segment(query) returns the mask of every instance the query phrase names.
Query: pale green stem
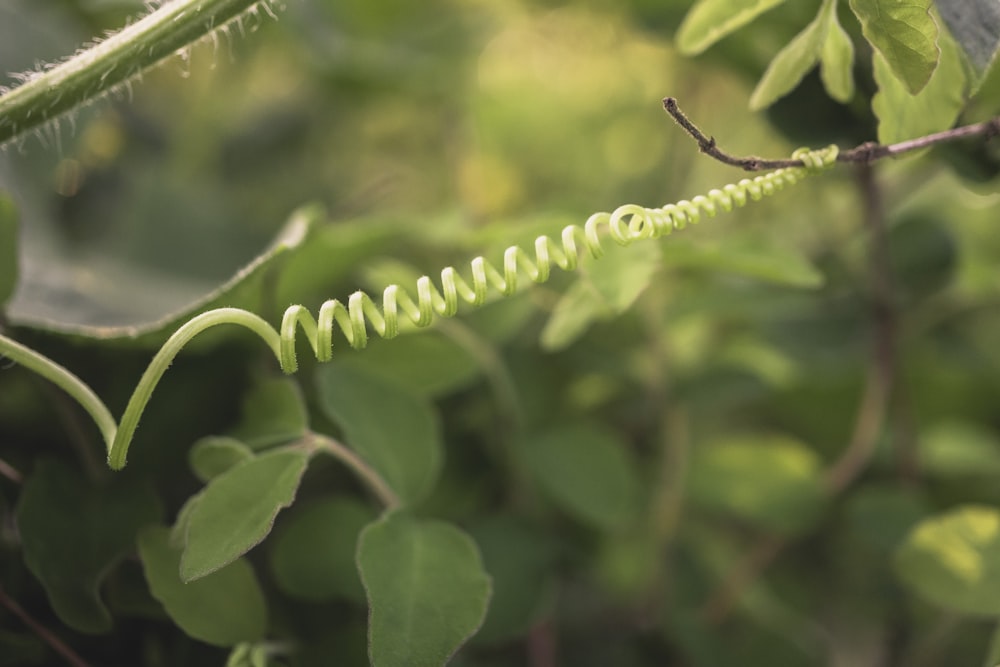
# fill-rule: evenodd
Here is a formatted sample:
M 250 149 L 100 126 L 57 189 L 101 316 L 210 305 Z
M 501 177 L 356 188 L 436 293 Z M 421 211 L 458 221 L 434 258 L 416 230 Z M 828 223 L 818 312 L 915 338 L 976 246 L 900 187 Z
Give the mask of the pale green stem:
M 179 52 L 237 19 L 246 12 L 264 11 L 270 13 L 269 0 L 169 0 L 154 11 L 116 33 L 43 72 L 28 76 L 24 83 L 0 96 L 0 144 L 22 133 L 37 128 L 71 110 L 123 85 L 163 59 Z
M 331 437 L 317 433 L 311 433 L 312 441 L 316 448 L 329 454 L 354 471 L 383 504 L 388 511 L 400 506 L 401 502 L 398 496 L 376 470 L 369 465 L 366 461 L 353 450 Z
M 68 370 L 41 354 L 5 336 L 0 335 L 0 355 L 7 358 L 49 380 L 62 389 L 82 406 L 94 420 L 106 444 L 109 448 L 115 437 L 117 429 L 115 421 L 107 407 L 87 384 Z
M 199 315 L 182 326 L 170 337 L 158 352 L 141 378 L 126 408 L 117 431 L 108 450 L 108 464 L 115 471 L 124 467 L 129 446 L 142 413 L 156 385 L 175 357 L 187 342 L 206 329 L 222 324 L 236 324 L 247 328 L 260 336 L 270 348 L 276 357 L 280 359 L 280 339 L 277 331 L 259 316 L 244 310 L 232 308 L 219 308 Z

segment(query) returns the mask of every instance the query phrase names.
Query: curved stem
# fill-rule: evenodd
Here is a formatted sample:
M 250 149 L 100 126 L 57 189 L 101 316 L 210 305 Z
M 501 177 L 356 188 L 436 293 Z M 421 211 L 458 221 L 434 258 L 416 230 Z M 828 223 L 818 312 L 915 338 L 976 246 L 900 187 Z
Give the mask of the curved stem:
M 55 384 L 62 389 L 82 406 L 94 420 L 109 450 L 118 429 L 115 420 L 106 406 L 87 384 L 75 375 L 54 361 L 35 351 L 5 336 L 0 333 L 0 354 L 31 370 Z
M 311 433 L 312 443 L 316 448 L 329 454 L 343 463 L 358 475 L 361 479 L 383 504 L 388 511 L 399 507 L 401 503 L 400 499 L 380 474 L 355 452 L 343 444 L 329 436 L 317 433 Z
M 276 358 L 280 359 L 280 337 L 276 330 L 260 317 L 247 311 L 233 308 L 220 308 L 203 313 L 186 323 L 169 338 L 153 359 L 140 380 L 122 416 L 120 424 L 108 449 L 108 465 L 115 470 L 119 470 L 125 466 L 128 449 L 142 413 L 156 385 L 179 351 L 195 336 L 209 328 L 222 324 L 235 324 L 248 328 L 260 336 L 271 349 Z
M 129 26 L 43 72 L 26 75 L 24 83 L 0 96 L 0 144 L 22 133 L 40 126 L 79 106 L 128 82 L 150 67 L 220 29 L 247 12 L 262 10 L 270 14 L 269 0 L 171 0 Z

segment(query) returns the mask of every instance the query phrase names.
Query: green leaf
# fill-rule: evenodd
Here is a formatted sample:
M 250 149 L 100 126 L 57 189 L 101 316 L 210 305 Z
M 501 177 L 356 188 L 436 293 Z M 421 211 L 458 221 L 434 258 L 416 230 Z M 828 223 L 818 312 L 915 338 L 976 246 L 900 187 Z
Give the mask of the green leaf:
M 116 479 L 111 486 L 100 488 L 89 486 L 79 473 L 59 462 L 42 460 L 24 484 L 17 509 L 17 516 L 25 562 L 44 587 L 54 610 L 67 625 L 82 632 L 100 633 L 112 630 L 112 617 L 98 595 L 101 582 L 119 560 L 132 550 L 140 526 L 159 519 L 161 511 L 156 496 L 146 487 L 126 478 Z
M 613 433 L 593 424 L 578 424 L 526 438 L 517 449 L 518 455 L 534 478 L 537 485 L 563 509 L 577 518 L 597 528 L 610 531 L 626 527 L 636 518 L 639 501 L 640 482 L 636 466 L 626 443 Z
M 807 289 L 823 286 L 824 276 L 807 258 L 797 251 L 753 238 L 728 238 L 721 242 L 678 237 L 663 246 L 664 261 L 669 266 L 687 267 L 732 273 L 775 284 Z
M 965 72 L 953 41 L 943 33 L 939 41 L 941 49 L 940 63 L 925 87 L 916 95 L 910 94 L 893 73 L 887 61 L 878 52 L 874 57 L 874 76 L 879 89 L 872 101 L 872 108 L 878 119 L 878 138 L 880 143 L 891 144 L 951 128 L 963 106 L 966 83 Z
M 586 332 L 594 322 L 611 316 L 610 308 L 595 296 L 593 289 L 585 282 L 577 279 L 565 292 L 556 304 L 540 335 L 540 344 L 544 350 L 555 351 L 566 348 Z
M 13 199 L 5 193 L 0 192 L 0 309 L 8 301 L 13 294 L 18 281 L 19 271 L 18 251 L 19 247 L 18 238 L 18 214 Z
M 419 520 L 405 513 L 391 513 L 362 531 L 356 559 L 369 600 L 369 654 L 373 667 L 417 666 L 428 667 L 445 664 L 463 643 L 477 631 L 485 617 L 491 593 L 491 579 L 484 570 L 478 550 L 471 538 L 450 524 L 434 520 Z
M 691 9 L 685 17 L 676 35 L 676 43 L 680 52 L 687 55 L 699 54 L 720 39 L 747 24 L 763 13 L 783 3 L 785 0 L 700 0 Z
M 966 505 L 922 521 L 910 533 L 895 555 L 894 564 L 896 574 L 906 587 L 934 604 L 959 613 L 1000 616 L 1000 511 L 993 507 L 974 505 Z
M 212 479 L 241 463 L 253 458 L 253 451 L 246 445 L 240 441 L 229 437 L 209 436 L 200 439 L 192 446 L 188 454 L 189 464 L 196 477 L 201 481 L 206 483 Z
M 932 0 L 850 0 L 850 6 L 861 23 L 863 34 L 881 56 L 893 78 L 897 79 L 910 94 L 916 94 L 925 87 L 938 65 L 940 53 L 937 43 L 938 28 L 930 12 Z
M 300 387 L 294 379 L 285 377 L 261 377 L 256 380 L 243 400 L 241 422 L 233 431 L 232 436 L 255 450 L 291 441 L 303 437 L 308 427 L 308 413 Z
M 837 0 L 825 0 L 824 10 L 829 12 L 829 28 L 820 55 L 820 71 L 822 83 L 827 92 L 833 99 L 842 103 L 848 102 L 854 95 L 853 67 L 854 63 L 854 45 L 849 35 L 840 24 L 837 14 Z
M 267 624 L 266 600 L 250 565 L 243 559 L 236 560 L 225 567 L 195 582 L 183 582 L 178 575 L 181 556 L 180 550 L 171 546 L 169 539 L 170 530 L 160 526 L 149 526 L 139 533 L 139 551 L 147 581 L 154 597 L 160 602 L 171 619 L 189 636 L 214 645 L 227 646 L 259 640 L 264 636 Z
M 1000 441 L 989 431 L 973 423 L 961 422 L 942 422 L 931 427 L 921 433 L 919 441 L 919 458 L 921 469 L 930 475 L 945 477 L 1000 476 Z
M 752 94 L 749 105 L 751 110 L 762 110 L 795 88 L 806 74 L 812 69 L 818 60 L 826 42 L 829 26 L 828 14 L 822 8 L 820 14 L 801 32 L 779 52 L 771 62 Z
M 320 409 L 342 429 L 347 445 L 359 453 L 385 480 L 404 503 L 413 503 L 426 495 L 438 477 L 443 456 L 439 423 L 435 411 L 426 400 L 405 387 L 350 360 L 336 360 L 319 368 L 316 376 Z
M 1000 42 L 1000 5 L 994 0 L 949 0 L 935 3 L 938 10 L 954 38 L 976 70 L 977 75 L 982 76 L 996 56 Z
M 240 464 L 212 480 L 200 494 L 200 498 L 191 510 L 187 520 L 186 544 L 181 562 L 181 576 L 184 581 L 192 581 L 219 569 L 250 550 L 267 536 L 279 511 L 292 503 L 310 456 L 303 450 L 284 449 L 271 452 Z
M 356 548 L 360 531 L 377 517 L 369 506 L 347 497 L 327 497 L 303 507 L 296 506 L 290 510 L 271 539 L 270 563 L 277 586 L 291 596 L 307 600 L 320 601 L 339 597 L 363 603 L 365 596 L 355 563 Z
M 697 447 L 689 472 L 688 487 L 691 500 L 702 507 L 731 514 L 782 534 L 793 534 L 810 526 L 822 507 L 824 496 L 821 480 L 821 464 L 817 455 L 803 444 L 785 437 L 741 437 L 716 441 Z

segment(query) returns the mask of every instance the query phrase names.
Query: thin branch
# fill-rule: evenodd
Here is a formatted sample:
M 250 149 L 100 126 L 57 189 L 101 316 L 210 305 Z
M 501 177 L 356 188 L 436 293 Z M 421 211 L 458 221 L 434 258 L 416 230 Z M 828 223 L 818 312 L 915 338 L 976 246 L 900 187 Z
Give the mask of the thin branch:
M 72 667 L 89 667 L 88 663 L 77 654 L 57 636 L 35 619 L 14 600 L 7 595 L 0 587 L 0 606 L 4 607 L 12 614 L 17 617 L 27 626 L 54 651 L 63 657 Z
M 986 141 L 1000 134 L 1000 117 L 995 117 L 984 122 L 963 126 L 890 145 L 883 145 L 876 142 L 866 142 L 854 148 L 840 151 L 836 162 L 868 164 L 887 157 L 891 157 L 939 144 L 972 137 L 983 137 Z M 732 155 L 718 148 L 714 137 L 708 136 L 689 119 L 680 109 L 675 98 L 669 97 L 663 99 L 663 105 L 668 114 L 697 142 L 701 151 L 713 158 L 728 165 L 737 167 L 747 171 L 757 171 L 806 166 L 801 159 L 767 159 L 755 156 L 740 157 Z

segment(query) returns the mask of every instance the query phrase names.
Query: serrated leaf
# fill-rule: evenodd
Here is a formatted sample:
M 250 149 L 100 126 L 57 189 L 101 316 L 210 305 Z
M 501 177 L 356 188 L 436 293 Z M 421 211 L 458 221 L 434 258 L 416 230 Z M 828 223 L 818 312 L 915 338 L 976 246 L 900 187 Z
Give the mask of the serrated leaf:
M 99 585 L 115 564 L 133 548 L 137 531 L 145 524 L 158 520 L 161 512 L 156 496 L 146 487 L 127 479 L 115 480 L 111 486 L 100 488 L 89 486 L 79 473 L 56 461 L 42 460 L 24 484 L 17 508 L 17 515 L 25 562 L 44 587 L 54 610 L 67 625 L 85 633 L 100 633 L 112 630 L 112 618 L 99 595 Z
M 404 503 L 413 503 L 427 494 L 439 475 L 443 448 L 437 415 L 429 402 L 402 385 L 349 360 L 336 360 L 318 369 L 316 376 L 320 409 L 342 429 L 346 444 L 360 454 L 383 478 Z
M 854 45 L 849 35 L 840 24 L 837 14 L 837 0 L 827 0 L 823 10 L 829 12 L 829 27 L 820 56 L 820 71 L 822 83 L 827 92 L 834 100 L 845 103 L 854 96 L 854 88 L 853 68 L 854 64 Z
M 752 94 L 749 104 L 751 110 L 758 110 L 766 108 L 795 88 L 806 74 L 813 68 L 819 58 L 826 40 L 830 22 L 822 8 L 820 14 L 801 32 L 779 52 L 771 62 Z
M 160 602 L 171 619 L 189 636 L 214 645 L 227 646 L 259 640 L 264 636 L 267 623 L 266 601 L 251 567 L 244 559 L 237 560 L 210 575 L 193 582 L 182 582 L 178 574 L 181 557 L 180 550 L 171 546 L 169 529 L 159 526 L 149 526 L 140 533 L 138 542 L 140 556 L 147 581 L 154 597 Z
M 675 38 L 678 49 L 682 54 L 691 55 L 700 53 L 725 36 L 747 24 L 763 13 L 783 3 L 785 0 L 701 0 L 693 6 L 684 19 Z
M 936 2 L 938 11 L 958 44 L 966 54 L 979 75 L 983 74 L 995 57 L 1000 45 L 1000 4 L 993 0 L 948 0 Z
M 243 399 L 241 423 L 232 431 L 232 436 L 255 450 L 291 441 L 302 437 L 308 428 L 308 413 L 300 387 L 294 379 L 285 377 L 261 377 L 255 381 Z
M 13 200 L 6 193 L 0 192 L 0 310 L 13 294 L 18 281 L 19 271 L 18 250 L 19 246 L 18 239 L 18 214 Z
M 850 6 L 861 23 L 863 34 L 882 57 L 893 77 L 898 79 L 911 95 L 920 92 L 930 79 L 938 65 L 940 53 L 937 43 L 938 28 L 930 12 L 931 0 L 850 0 Z
M 821 479 L 821 464 L 817 455 L 801 443 L 784 437 L 741 437 L 710 442 L 697 448 L 689 471 L 688 486 L 691 501 L 705 508 L 728 513 L 782 534 L 793 534 L 811 525 L 823 503 L 824 494 Z
M 491 579 L 484 570 L 478 550 L 471 538 L 450 524 L 435 520 L 419 520 L 403 512 L 391 513 L 362 530 L 356 559 L 369 601 L 369 656 L 374 667 L 389 667 L 417 665 L 428 667 L 445 664 L 463 643 L 479 629 L 486 614 L 491 592 Z
M 894 567 L 898 577 L 906 587 L 932 603 L 958 613 L 1000 616 L 1000 511 L 993 507 L 974 505 L 966 505 L 922 521 L 910 533 L 895 554 Z
M 243 443 L 235 438 L 215 436 L 209 436 L 199 439 L 191 448 L 188 455 L 189 464 L 196 477 L 203 482 L 207 482 L 237 465 L 254 457 L 253 450 Z
M 328 497 L 305 506 L 292 508 L 271 540 L 270 561 L 276 584 L 285 593 L 301 599 L 319 601 L 340 597 L 363 603 L 365 596 L 355 562 L 358 538 L 362 529 L 376 518 L 374 509 L 348 497 Z
M 302 450 L 283 449 L 271 452 L 240 464 L 212 480 L 200 494 L 200 498 L 191 510 L 187 520 L 186 542 L 181 562 L 181 578 L 185 581 L 192 581 L 215 571 L 232 562 L 255 546 L 267 536 L 279 511 L 292 503 L 308 462 L 309 454 Z
M 635 518 L 638 508 L 640 483 L 636 465 L 625 443 L 613 433 L 593 424 L 578 424 L 564 427 L 526 438 L 517 449 L 518 455 L 540 488 L 563 509 L 577 518 L 597 528 L 609 531 L 624 528 Z
M 875 80 L 879 89 L 872 101 L 872 108 L 878 119 L 878 138 L 880 143 L 891 144 L 951 128 L 963 107 L 966 79 L 955 45 L 947 35 L 942 35 L 940 40 L 941 52 L 940 63 L 926 86 L 917 95 L 911 95 L 892 72 L 890 66 L 880 54 L 876 53 L 873 60 Z

